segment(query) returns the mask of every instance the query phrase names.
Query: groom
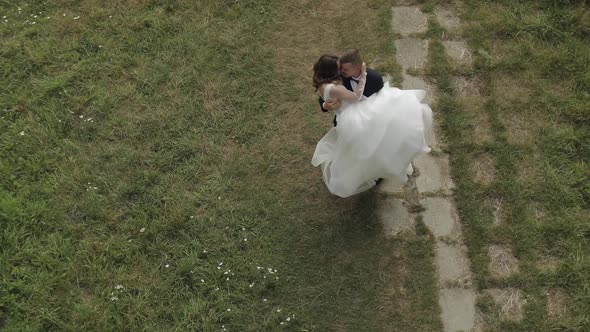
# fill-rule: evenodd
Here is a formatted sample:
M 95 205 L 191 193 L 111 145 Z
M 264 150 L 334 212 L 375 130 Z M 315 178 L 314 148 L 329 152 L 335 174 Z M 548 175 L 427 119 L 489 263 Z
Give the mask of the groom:
M 344 87 L 350 91 L 354 91 L 361 76 L 361 67 L 364 60 L 357 49 L 346 51 L 339 59 L 340 69 L 340 73 Z M 367 68 L 367 75 L 365 87 L 361 101 L 381 90 L 384 84 L 383 79 L 380 73 L 370 68 Z M 333 111 L 341 107 L 341 101 L 324 101 L 321 96 L 319 99 L 320 106 L 323 112 Z M 335 127 L 337 124 L 336 117 L 335 116 L 333 122 Z

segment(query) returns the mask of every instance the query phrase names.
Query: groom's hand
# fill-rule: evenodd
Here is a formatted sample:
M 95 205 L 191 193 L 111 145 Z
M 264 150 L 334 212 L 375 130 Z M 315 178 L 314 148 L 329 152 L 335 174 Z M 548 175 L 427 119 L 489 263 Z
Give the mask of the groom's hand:
M 324 108 L 330 111 L 333 111 L 340 108 L 341 104 L 341 102 L 337 100 L 335 101 L 326 101 L 324 105 Z

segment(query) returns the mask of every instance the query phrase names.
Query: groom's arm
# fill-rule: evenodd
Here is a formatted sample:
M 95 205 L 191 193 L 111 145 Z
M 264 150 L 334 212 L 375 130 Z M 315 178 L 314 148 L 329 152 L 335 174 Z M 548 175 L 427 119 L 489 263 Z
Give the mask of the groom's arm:
M 323 98 L 321 97 L 319 97 L 319 101 L 320 107 L 322 112 L 326 112 L 333 111 L 339 108 L 340 108 L 341 104 L 340 101 L 336 100 L 337 101 L 331 101 L 325 102 Z
M 321 97 L 319 97 L 319 101 L 320 107 L 322 112 L 326 112 L 330 111 L 326 109 L 324 107 L 324 102 L 325 102 L 323 98 Z
M 368 70 L 367 68 L 367 83 L 366 92 L 368 92 L 371 94 L 375 93 L 379 91 L 383 88 L 384 84 L 383 78 L 381 74 L 377 71 L 369 68 Z M 367 91 L 367 88 L 371 89 L 369 90 L 371 91 Z M 367 95 L 367 93 L 364 94 Z

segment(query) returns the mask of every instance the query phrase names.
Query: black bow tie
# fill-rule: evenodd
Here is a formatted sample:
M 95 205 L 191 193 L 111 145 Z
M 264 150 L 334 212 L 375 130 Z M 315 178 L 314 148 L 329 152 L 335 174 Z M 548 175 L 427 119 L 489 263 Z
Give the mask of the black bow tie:
M 351 78 L 351 81 L 355 81 L 353 82 L 359 83 L 359 80 L 357 80 L 353 78 Z

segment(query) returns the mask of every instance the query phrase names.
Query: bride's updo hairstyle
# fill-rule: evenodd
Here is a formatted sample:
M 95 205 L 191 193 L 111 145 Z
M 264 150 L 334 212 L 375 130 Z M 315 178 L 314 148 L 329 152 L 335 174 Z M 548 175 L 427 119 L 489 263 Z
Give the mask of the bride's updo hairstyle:
M 339 79 L 339 75 L 338 58 L 336 55 L 328 54 L 323 54 L 319 59 L 313 66 L 313 85 L 317 91 L 322 84 L 329 83 Z

